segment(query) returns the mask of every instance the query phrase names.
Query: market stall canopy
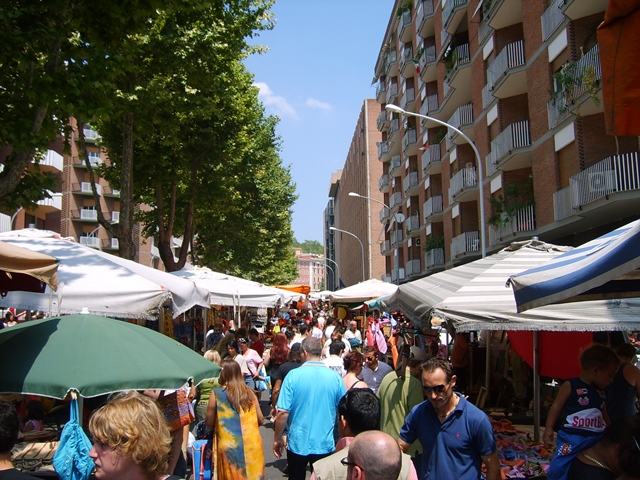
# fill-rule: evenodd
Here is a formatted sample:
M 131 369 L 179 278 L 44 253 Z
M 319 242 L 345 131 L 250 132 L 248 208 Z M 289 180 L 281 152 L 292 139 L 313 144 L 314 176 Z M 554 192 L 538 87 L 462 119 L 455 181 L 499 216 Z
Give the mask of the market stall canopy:
M 276 288 L 277 288 L 289 291 L 295 293 L 301 294 L 306 296 L 310 294 L 311 289 L 309 285 L 277 285 Z
M 39 310 L 56 314 L 80 313 L 86 307 L 90 313 L 118 318 L 136 318 L 152 320 L 157 319 L 163 304 L 169 302 L 174 318 L 196 305 L 208 307 L 208 292 L 198 287 L 192 282 L 120 257 L 108 254 L 59 237 L 57 233 L 30 229 L 0 233 L 0 241 L 54 257 L 59 261 L 58 273 L 59 285 L 56 294 L 20 292 L 10 292 L 0 300 L 0 306 Z
M 0 241 L 0 292 L 18 291 L 43 292 L 47 284 L 54 290 L 57 289 L 58 281 L 57 273 L 58 263 L 56 258 Z
M 283 305 L 297 297 L 295 293 L 273 287 L 266 286 L 260 283 L 217 272 L 205 267 L 192 267 L 171 273 L 175 276 L 190 280 L 209 292 L 209 303 L 213 305 L 264 308 L 272 308 L 278 305 Z
M 393 294 L 398 290 L 398 285 L 375 279 L 371 279 L 330 293 L 329 297 L 332 303 L 339 305 L 343 305 L 356 306 L 376 298 Z
M 196 384 L 204 379 L 218 376 L 221 368 L 173 339 L 146 327 L 109 318 L 80 314 L 32 321 L 0 330 L 0 362 L 6 366 L 0 379 L 0 392 L 31 394 L 63 399 L 71 389 L 84 397 L 92 397 L 122 390 L 165 389 L 176 389 L 185 384 L 190 377 Z
M 543 264 L 511 276 L 510 280 L 515 297 L 518 313 L 532 308 L 555 303 L 602 299 L 640 297 L 640 230 L 640 220 L 637 220 L 584 244 Z

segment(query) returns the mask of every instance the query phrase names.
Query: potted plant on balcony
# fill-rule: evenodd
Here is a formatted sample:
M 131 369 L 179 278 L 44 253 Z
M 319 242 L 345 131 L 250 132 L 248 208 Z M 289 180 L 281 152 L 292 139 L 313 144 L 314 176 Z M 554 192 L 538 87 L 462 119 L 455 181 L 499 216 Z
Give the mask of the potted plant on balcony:
M 439 248 L 444 248 L 444 236 L 436 236 L 432 235 L 427 237 L 425 242 L 424 249 L 425 252 Z
M 403 5 L 397 8 L 396 13 L 396 17 L 398 18 L 402 17 L 403 13 L 406 11 L 410 11 L 412 7 L 412 3 L 411 0 L 409 0 Z
M 516 182 L 508 184 L 503 187 L 503 193 L 496 196 L 489 197 L 492 212 L 488 220 L 489 225 L 496 227 L 507 225 L 513 216 L 521 209 L 534 205 L 533 190 L 533 181 L 530 175 L 528 181 L 523 184 Z

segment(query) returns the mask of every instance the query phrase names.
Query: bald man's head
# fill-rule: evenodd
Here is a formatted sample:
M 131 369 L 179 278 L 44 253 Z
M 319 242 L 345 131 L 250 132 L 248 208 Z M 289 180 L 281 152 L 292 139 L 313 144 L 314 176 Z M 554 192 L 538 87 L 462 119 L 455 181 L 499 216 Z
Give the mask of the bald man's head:
M 390 480 L 397 479 L 400 473 L 402 460 L 401 452 L 397 442 L 389 435 L 381 431 L 371 430 L 358 434 L 349 447 L 348 460 L 357 465 L 363 473 L 362 478 L 368 480 Z

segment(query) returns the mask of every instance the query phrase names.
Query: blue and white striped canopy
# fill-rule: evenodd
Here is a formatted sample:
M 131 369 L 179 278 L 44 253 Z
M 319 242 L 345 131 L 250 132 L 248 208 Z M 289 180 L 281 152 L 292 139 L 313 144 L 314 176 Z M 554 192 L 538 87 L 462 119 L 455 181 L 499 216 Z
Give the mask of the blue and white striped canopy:
M 542 265 L 511 276 L 510 280 L 515 296 L 518 312 L 554 303 L 581 300 L 640 297 L 640 276 L 637 270 L 640 266 L 640 219 L 628 224 L 561 255 Z

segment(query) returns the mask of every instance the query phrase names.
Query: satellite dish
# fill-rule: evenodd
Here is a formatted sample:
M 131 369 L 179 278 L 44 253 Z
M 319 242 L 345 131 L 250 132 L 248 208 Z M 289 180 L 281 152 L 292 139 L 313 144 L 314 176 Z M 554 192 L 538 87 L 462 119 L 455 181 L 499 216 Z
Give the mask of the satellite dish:
M 398 223 L 402 223 L 405 221 L 405 217 L 404 214 L 400 213 L 396 213 L 395 216 L 395 221 Z

